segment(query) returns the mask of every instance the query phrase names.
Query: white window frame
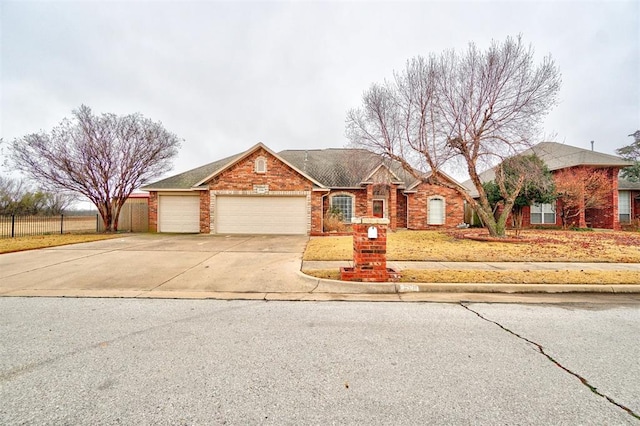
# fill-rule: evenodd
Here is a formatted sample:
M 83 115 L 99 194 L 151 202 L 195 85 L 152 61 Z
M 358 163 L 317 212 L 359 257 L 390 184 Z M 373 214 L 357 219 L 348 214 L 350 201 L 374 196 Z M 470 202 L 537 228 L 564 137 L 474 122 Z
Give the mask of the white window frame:
M 343 222 L 350 223 L 353 216 L 354 218 L 355 202 L 355 195 L 348 193 L 337 193 L 330 196 L 330 208 L 334 208 L 334 202 L 336 197 L 341 197 L 350 198 L 351 202 L 350 210 L 351 210 L 349 215 L 345 214 L 341 206 L 335 206 L 342 212 L 343 216 Z
M 254 169 L 255 173 L 261 174 L 265 174 L 267 171 L 267 160 L 265 157 L 261 156 L 256 158 L 254 165 Z
M 427 202 L 427 225 L 444 225 L 446 222 L 446 199 L 441 196 L 431 196 L 433 197 L 428 197 Z M 433 218 L 431 212 L 431 203 L 434 201 L 440 201 L 442 206 L 442 210 L 441 214 L 439 218 Z
M 555 203 L 551 204 L 545 203 L 535 203 L 530 206 L 530 224 L 535 225 L 555 225 L 557 221 L 556 211 L 555 207 Z M 540 221 L 534 221 L 534 215 L 539 218 Z M 553 218 L 553 221 L 550 220 L 551 214 Z
M 631 198 L 631 191 L 626 190 L 618 192 L 618 207 L 619 223 L 631 223 L 631 205 L 632 207 Z M 623 200 L 626 200 L 626 206 L 623 205 Z M 623 216 L 627 216 L 624 219 Z M 623 198 L 623 194 L 625 195 Z

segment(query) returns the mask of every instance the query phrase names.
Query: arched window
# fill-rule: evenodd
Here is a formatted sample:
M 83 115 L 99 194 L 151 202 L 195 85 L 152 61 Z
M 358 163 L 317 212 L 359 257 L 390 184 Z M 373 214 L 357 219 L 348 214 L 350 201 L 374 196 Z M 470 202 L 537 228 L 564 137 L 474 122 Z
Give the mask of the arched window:
M 441 225 L 445 224 L 445 216 L 446 212 L 445 199 L 442 197 L 429 197 L 427 203 L 427 225 Z
M 263 174 L 266 173 L 267 169 L 267 163 L 266 158 L 262 157 L 258 157 L 255 161 L 255 172 Z
M 345 222 L 350 222 L 353 216 L 354 212 L 353 208 L 354 204 L 354 196 L 350 194 L 337 194 L 330 197 L 330 208 L 335 209 L 340 211 L 342 215 L 342 220 Z

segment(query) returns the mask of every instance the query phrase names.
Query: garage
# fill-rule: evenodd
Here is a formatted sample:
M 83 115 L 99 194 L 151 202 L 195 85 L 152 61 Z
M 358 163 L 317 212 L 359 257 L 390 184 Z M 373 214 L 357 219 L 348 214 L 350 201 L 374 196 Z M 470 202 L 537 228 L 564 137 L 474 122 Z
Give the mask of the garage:
M 216 233 L 233 234 L 307 234 L 308 228 L 307 202 L 305 197 L 259 196 L 216 196 Z
M 198 233 L 200 229 L 199 223 L 200 199 L 198 195 L 159 195 L 159 209 L 158 214 L 159 232 L 176 233 Z

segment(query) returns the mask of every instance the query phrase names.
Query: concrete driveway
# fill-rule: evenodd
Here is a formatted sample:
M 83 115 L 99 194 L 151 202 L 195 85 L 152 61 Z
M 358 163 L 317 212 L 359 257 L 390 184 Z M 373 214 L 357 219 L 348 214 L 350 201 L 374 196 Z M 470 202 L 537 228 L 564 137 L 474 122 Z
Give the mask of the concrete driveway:
M 22 295 L 80 296 L 85 295 L 134 297 L 146 292 L 160 297 L 165 291 L 168 296 L 177 292 L 241 292 L 254 293 L 277 292 L 309 292 L 316 286 L 317 280 L 307 279 L 299 273 L 302 254 L 309 238 L 305 236 L 236 236 L 139 234 L 110 240 L 0 255 L 0 295 Z

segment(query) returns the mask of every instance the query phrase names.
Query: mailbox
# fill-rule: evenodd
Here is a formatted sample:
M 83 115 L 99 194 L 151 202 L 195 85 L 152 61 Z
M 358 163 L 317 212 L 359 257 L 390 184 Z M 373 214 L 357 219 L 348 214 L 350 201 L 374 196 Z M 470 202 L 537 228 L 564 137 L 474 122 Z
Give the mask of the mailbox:
M 368 229 L 368 238 L 371 239 L 376 239 L 378 236 L 378 232 L 377 227 L 373 226 L 370 226 Z

